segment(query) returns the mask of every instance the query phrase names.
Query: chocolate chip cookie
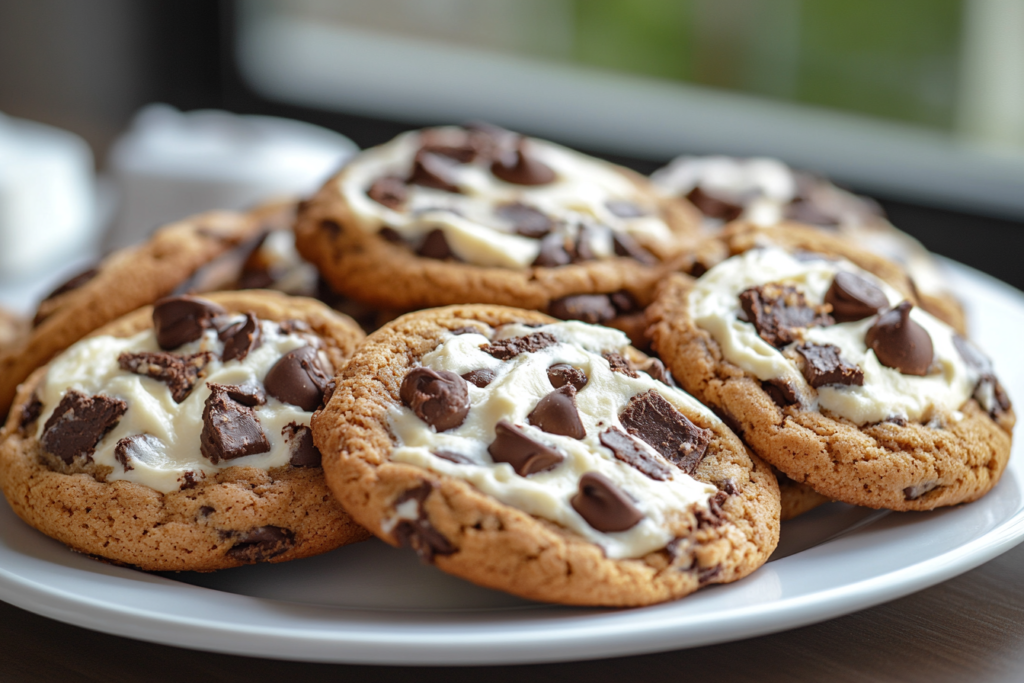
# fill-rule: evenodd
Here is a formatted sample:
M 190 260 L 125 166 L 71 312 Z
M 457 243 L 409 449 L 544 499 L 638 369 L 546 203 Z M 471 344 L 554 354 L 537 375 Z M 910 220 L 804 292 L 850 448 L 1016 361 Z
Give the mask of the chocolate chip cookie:
M 65 350 L 23 384 L 0 438 L 0 484 L 11 507 L 27 523 L 82 553 L 147 570 L 213 570 L 257 562 L 280 562 L 320 553 L 368 536 L 342 509 L 327 489 L 309 424 L 333 373 L 344 364 L 363 335 L 354 322 L 313 300 L 262 291 L 216 293 L 207 298 L 169 297 L 109 324 Z
M 471 304 L 407 314 L 371 335 L 342 372 L 329 402 L 313 419 L 314 438 L 323 453 L 328 484 L 355 519 L 391 545 L 412 547 L 424 561 L 470 581 L 535 600 L 584 605 L 644 605 L 681 597 L 707 584 L 735 581 L 760 566 L 778 543 L 779 492 L 773 475 L 713 413 L 685 393 L 664 383 L 664 366 L 631 348 L 625 335 L 613 329 L 576 322 L 559 322 L 541 313 Z
M 757 232 L 743 234 L 749 249 L 737 250 L 742 240 L 731 242 L 739 254 L 717 265 L 696 281 L 675 276 L 665 282 L 655 304 L 648 311 L 654 347 L 684 388 L 715 409 L 755 452 L 795 481 L 805 483 L 824 496 L 857 505 L 900 510 L 921 510 L 973 500 L 985 494 L 998 480 L 1009 458 L 1014 412 L 985 355 L 952 328 L 920 308 L 899 269 L 848 247 L 840 254 L 834 241 L 820 252 L 810 251 L 818 243 L 791 235 L 790 249 L 756 239 Z

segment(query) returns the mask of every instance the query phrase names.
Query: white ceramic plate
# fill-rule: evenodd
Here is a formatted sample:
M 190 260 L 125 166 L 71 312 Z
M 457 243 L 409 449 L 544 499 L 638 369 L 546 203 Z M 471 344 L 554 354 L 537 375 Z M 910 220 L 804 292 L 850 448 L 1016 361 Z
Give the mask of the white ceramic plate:
M 1024 536 L 1024 456 L 1016 454 L 997 489 L 978 503 L 929 513 L 883 513 L 833 503 L 784 525 L 779 549 L 768 564 L 743 581 L 710 587 L 678 602 L 648 608 L 621 610 L 565 608 L 535 604 L 471 585 L 418 563 L 413 554 L 372 541 L 294 563 L 245 567 L 208 575 L 154 575 L 103 564 L 73 553 L 18 521 L 5 503 L 0 502 L 0 599 L 25 609 L 83 627 L 132 638 L 211 651 L 299 660 L 388 664 L 490 664 L 559 661 L 644 653 L 728 641 L 784 630 L 845 614 L 928 587 L 975 567 L 1016 545 Z M 1024 356 L 1018 351 L 1024 327 L 1024 295 L 962 266 L 950 265 L 950 285 L 970 306 L 973 332 L 994 359 L 1000 376 L 1013 397 L 1024 398 Z

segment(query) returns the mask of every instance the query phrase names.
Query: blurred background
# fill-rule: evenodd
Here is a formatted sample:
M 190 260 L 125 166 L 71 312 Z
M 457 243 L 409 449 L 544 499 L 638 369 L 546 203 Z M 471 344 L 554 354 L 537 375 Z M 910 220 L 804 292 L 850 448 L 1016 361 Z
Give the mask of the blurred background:
M 38 224 L 38 241 L 65 244 L 68 261 L 84 258 L 83 249 L 119 247 L 118 226 L 160 219 L 174 207 L 129 206 L 131 182 L 142 182 L 154 153 L 147 127 L 160 130 L 166 150 L 201 143 L 206 161 L 179 170 L 200 183 L 237 181 L 238 171 L 223 162 L 257 146 L 263 156 L 243 165 L 266 169 L 267 191 L 308 192 L 352 151 L 347 139 L 309 127 L 281 128 L 282 122 L 212 118 L 184 125 L 175 112 L 208 109 L 300 120 L 340 133 L 362 148 L 381 143 L 403 130 L 428 124 L 482 119 L 564 143 L 649 173 L 680 153 L 771 155 L 879 199 L 895 224 L 933 249 L 1024 289 L 1018 254 L 1024 253 L 1024 3 L 1019 0 L 368 0 L 0 0 L 0 111 L 7 119 L 0 118 L 0 229 Z M 80 198 L 79 205 L 93 217 L 89 226 L 56 231 L 57 218 L 47 218 L 53 199 L 37 194 L 30 203 L 4 205 L 3 192 L 32 176 L 16 150 L 33 132 L 19 121 L 35 121 L 76 135 L 55 143 L 79 174 L 98 171 L 95 196 Z M 0 282 L 26 276 L 30 255 L 0 261 Z M 256 199 L 233 186 L 220 195 L 241 206 Z M 56 171 L 39 168 L 37 175 L 56 181 Z M 0 235 L 0 254 L 16 249 Z

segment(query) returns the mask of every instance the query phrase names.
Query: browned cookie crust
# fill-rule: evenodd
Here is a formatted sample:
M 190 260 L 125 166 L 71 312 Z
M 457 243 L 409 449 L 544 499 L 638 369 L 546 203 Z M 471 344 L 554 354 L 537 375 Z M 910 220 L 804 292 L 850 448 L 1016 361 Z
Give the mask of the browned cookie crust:
M 655 347 L 683 388 L 718 411 L 755 452 L 797 482 L 805 483 L 824 496 L 858 505 L 899 510 L 923 510 L 975 500 L 991 489 L 1004 471 L 1010 453 L 1011 433 L 1016 417 L 1010 407 L 992 417 L 971 398 L 961 409 L 964 418 L 952 424 L 881 422 L 860 427 L 848 421 L 801 409 L 798 405 L 779 406 L 757 378 L 724 359 L 720 347 L 707 331 L 697 328 L 689 318 L 687 296 L 694 281 L 674 275 L 663 284 L 657 301 L 648 310 Z M 852 250 L 841 254 L 868 270 L 880 274 L 868 261 L 851 259 Z M 811 249 L 813 240 L 800 243 Z
M 393 440 L 388 424 L 387 411 L 400 402 L 400 387 L 411 366 L 455 330 L 512 323 L 545 324 L 555 321 L 545 315 L 516 309 L 481 305 L 456 306 L 406 315 L 371 335 L 337 380 L 337 388 L 324 409 L 313 416 L 314 439 L 321 450 L 328 484 L 355 519 L 391 545 L 412 545 L 425 561 L 431 561 L 443 570 L 484 586 L 504 590 L 527 598 L 568 604 L 625 606 L 649 604 L 681 597 L 708 583 L 736 581 L 761 565 L 778 543 L 778 486 L 768 466 L 752 455 L 726 427 L 696 414 L 686 416 L 696 424 L 713 432 L 707 453 L 694 476 L 719 488 L 712 518 L 690 519 L 690 533 L 664 548 L 637 559 L 609 560 L 599 546 L 566 529 L 499 502 L 461 479 L 390 460 Z M 419 518 L 401 533 L 385 531 L 383 522 L 395 513 L 395 505 L 411 499 L 418 500 Z
M 61 473 L 48 466 L 34 430 L 38 413 L 32 415 L 33 392 L 47 371 L 40 367 L 19 390 L 17 400 L 0 437 L 0 484 L 11 507 L 27 523 L 80 552 L 146 570 L 186 570 L 209 571 L 258 562 L 281 562 L 325 552 L 341 545 L 365 539 L 370 535 L 351 519 L 329 493 L 320 467 L 284 467 L 267 470 L 250 467 L 231 467 L 186 489 L 164 494 L 141 484 L 125 481 L 102 482 L 102 473 Z M 353 322 L 317 302 L 264 291 L 214 293 L 207 297 L 231 312 L 252 312 L 262 319 L 281 321 L 295 319 L 306 322 L 325 343 L 325 350 L 335 367 L 341 367 L 364 335 Z M 152 308 L 147 306 L 95 332 L 124 338 L 151 326 Z

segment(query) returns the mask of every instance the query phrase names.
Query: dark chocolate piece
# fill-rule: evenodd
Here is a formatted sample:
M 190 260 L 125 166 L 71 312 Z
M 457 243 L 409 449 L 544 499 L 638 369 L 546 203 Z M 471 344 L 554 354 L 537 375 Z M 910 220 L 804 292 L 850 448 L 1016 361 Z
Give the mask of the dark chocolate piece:
M 153 309 L 153 319 L 157 342 L 162 350 L 172 350 L 200 338 L 205 330 L 214 325 L 213 319 L 226 313 L 222 307 L 210 301 L 190 296 L 177 296 L 162 299 L 156 302 Z
M 395 177 L 384 177 L 378 179 L 372 184 L 367 193 L 370 199 L 392 210 L 398 210 L 405 203 L 408 193 L 406 184 L 401 178 Z
M 179 490 L 187 490 L 195 488 L 198 484 L 202 476 L 193 471 L 185 471 L 179 479 L 180 483 Z
M 29 426 L 36 422 L 42 411 L 42 403 L 37 393 L 33 392 L 30 400 L 22 409 L 21 417 L 19 423 L 19 427 L 22 431 L 26 431 Z
M 149 434 L 137 434 L 120 439 L 115 446 L 114 457 L 122 466 L 125 471 L 133 470 L 132 460 L 137 460 L 141 462 L 153 462 L 158 456 L 158 449 L 161 442 L 157 437 Z
M 549 393 L 541 399 L 527 417 L 529 423 L 548 433 L 565 436 L 576 439 L 582 439 L 587 435 L 579 415 L 575 400 L 576 390 L 573 385 L 567 384 Z
M 641 370 L 656 380 L 661 382 L 671 387 L 678 387 L 673 377 L 662 361 L 656 358 L 650 358 L 644 365 Z
M 147 352 L 133 353 L 123 352 L 118 358 L 119 365 L 122 370 L 145 376 L 166 383 L 175 402 L 180 403 L 188 396 L 205 367 L 214 358 L 210 352 L 203 352 L 182 356 L 166 352 Z
M 394 504 L 395 508 L 410 500 L 415 500 L 417 504 L 417 518 L 413 520 L 403 519 L 398 522 L 392 532 L 400 547 L 412 547 L 424 564 L 431 564 L 436 556 L 454 554 L 458 550 L 446 537 L 436 530 L 425 513 L 424 504 L 433 487 L 430 482 L 423 482 L 420 486 L 407 490 L 397 498 Z
M 913 306 L 909 301 L 903 301 L 896 307 L 881 314 L 866 334 L 865 339 L 867 346 L 873 350 L 881 363 L 887 367 L 896 369 L 903 374 L 922 376 L 927 374 L 932 364 L 934 352 L 930 336 L 924 328 L 909 317 Z
M 522 353 L 533 353 L 558 343 L 554 336 L 546 332 L 538 332 L 525 336 L 497 340 L 480 347 L 484 352 L 500 360 L 509 360 Z
M 200 453 L 215 465 L 222 460 L 229 460 L 255 454 L 269 452 L 271 446 L 265 435 L 253 408 L 233 400 L 225 386 L 214 384 L 209 386 L 212 392 L 206 401 L 203 414 L 203 427 L 200 438 Z
M 638 378 L 639 376 L 632 364 L 627 358 L 616 352 L 603 353 L 603 357 L 609 362 L 610 368 L 613 372 L 617 372 L 632 378 Z
M 498 205 L 494 211 L 496 216 L 512 224 L 519 235 L 532 238 L 539 239 L 550 233 L 554 226 L 553 222 L 547 215 L 535 208 L 519 202 Z
M 411 409 L 419 418 L 439 432 L 455 428 L 463 423 L 470 407 L 467 383 L 461 376 L 449 371 L 436 371 L 426 368 L 420 367 L 409 370 L 400 387 L 400 397 L 404 405 Z
M 432 454 L 439 458 L 458 464 L 474 464 L 472 460 L 466 456 L 452 451 L 442 450 L 433 451 Z
M 698 186 L 692 189 L 685 197 L 699 209 L 705 216 L 722 220 L 726 222 L 734 220 L 740 216 L 744 209 L 742 198 L 728 196 L 723 193 L 714 192 L 710 193 Z
M 524 139 L 520 138 L 519 142 L 514 150 L 508 150 L 498 155 L 491 165 L 491 171 L 496 177 L 505 182 L 513 184 L 529 186 L 543 185 L 553 182 L 556 176 L 553 170 L 545 164 L 527 153 L 527 146 Z
M 451 159 L 421 149 L 415 156 L 412 172 L 407 182 L 414 185 L 418 185 L 451 193 L 460 193 L 459 188 L 454 184 L 451 171 L 453 165 Z
M 254 528 L 242 533 L 231 532 L 237 539 L 234 544 L 225 554 L 232 559 L 250 564 L 267 561 L 288 551 L 295 545 L 295 534 L 291 530 L 276 526 L 264 526 Z
M 508 462 L 521 477 L 554 468 L 564 460 L 564 456 L 552 448 L 536 441 L 523 433 L 521 429 L 502 419 L 495 427 L 496 438 L 487 449 L 494 462 Z
M 552 365 L 548 368 L 547 373 L 549 380 L 554 388 L 560 388 L 567 385 L 571 385 L 578 391 L 582 389 L 589 381 L 585 373 L 581 370 L 565 363 L 560 363 Z
M 472 326 L 463 326 L 458 328 L 450 330 L 450 333 L 457 336 L 465 334 L 485 334 L 479 328 Z
M 841 351 L 837 346 L 830 344 L 823 345 L 809 344 L 801 344 L 794 349 L 804 358 L 803 374 L 808 383 L 815 388 L 828 385 L 842 385 L 859 386 L 864 384 L 864 378 L 863 371 L 858 367 L 847 363 L 840 355 Z
M 590 526 L 598 531 L 606 533 L 625 531 L 631 528 L 641 521 L 644 516 L 627 496 L 606 476 L 598 472 L 588 472 L 581 477 L 577 494 L 570 501 L 572 506 Z
M 315 411 L 321 403 L 328 378 L 320 366 L 316 350 L 310 346 L 304 346 L 284 354 L 267 373 L 264 383 L 267 393 L 285 403 L 296 405 L 306 411 Z
M 563 320 L 577 320 L 592 324 L 600 324 L 616 317 L 617 312 L 608 295 L 604 294 L 580 294 L 563 297 L 550 302 L 548 309 L 550 315 Z
M 456 257 L 451 249 L 445 237 L 443 230 L 438 228 L 433 230 L 426 235 L 421 245 L 416 252 L 419 255 L 428 258 L 439 260 L 445 260 Z
M 220 391 L 225 392 L 230 399 L 249 407 L 254 407 L 266 403 L 266 395 L 262 388 L 255 384 L 231 385 L 208 383 L 207 386 L 211 391 Z
M 466 381 L 480 388 L 488 386 L 495 378 L 495 371 L 485 368 L 481 368 L 466 373 L 461 376 Z
M 225 344 L 221 359 L 225 362 L 235 360 L 243 361 L 251 351 L 259 347 L 261 343 L 261 334 L 259 322 L 253 313 L 246 313 L 244 319 L 227 327 L 219 332 L 219 339 Z
M 615 427 L 612 427 L 599 435 L 600 442 L 612 451 L 617 459 L 633 467 L 652 479 L 662 481 L 672 478 L 670 469 L 660 462 L 637 444 L 633 438 Z
M 99 269 L 95 267 L 90 268 L 77 274 L 65 281 L 44 297 L 43 301 L 48 301 L 69 292 L 79 288 L 94 278 L 99 273 Z
M 713 434 L 710 430 L 698 427 L 653 389 L 632 398 L 620 416 L 620 420 L 629 434 L 642 440 L 651 446 L 660 454 L 688 474 L 692 475 L 700 465 Z
M 747 321 L 753 323 L 760 337 L 777 348 L 781 348 L 798 339 L 798 330 L 803 328 L 832 325 L 835 321 L 819 307 L 812 307 L 808 305 L 803 294 L 794 286 L 769 283 L 764 285 L 748 289 L 738 296 Z
M 71 388 L 65 394 L 44 425 L 41 441 L 42 448 L 60 459 L 66 464 L 71 464 L 77 456 L 91 459 L 96 446 L 103 437 L 115 427 L 128 408 L 126 401 L 101 395 L 89 396 Z
M 632 294 L 624 290 L 617 291 L 608 295 L 611 302 L 619 315 L 625 315 L 639 311 L 641 308 Z
M 573 256 L 566 247 L 566 236 L 556 233 L 550 233 L 541 240 L 540 250 L 532 265 L 535 266 L 552 268 L 570 264 L 573 260 Z
M 790 381 L 785 379 L 772 379 L 762 382 L 762 388 L 777 405 L 782 408 L 800 403 L 799 396 L 796 389 Z
M 313 439 L 313 435 L 310 427 L 292 422 L 282 429 L 282 435 L 290 447 L 290 464 L 294 467 L 321 467 L 322 455 L 315 445 Z
M 658 259 L 652 254 L 639 244 L 637 240 L 627 233 L 613 233 L 613 244 L 616 255 L 630 258 L 644 265 L 654 265 L 658 263 Z
M 993 418 L 1009 411 L 1012 406 L 1008 396 L 995 375 L 991 362 L 985 354 L 972 343 L 959 335 L 953 335 L 953 342 L 960 356 L 964 359 L 965 363 L 979 375 L 979 379 L 972 394 L 981 406 L 988 411 Z
M 831 315 L 837 323 L 854 322 L 868 317 L 889 306 L 888 300 L 883 291 L 871 282 L 861 276 L 848 272 L 842 271 L 837 273 L 824 298 L 825 303 L 832 306 Z

